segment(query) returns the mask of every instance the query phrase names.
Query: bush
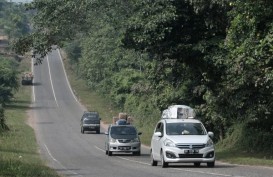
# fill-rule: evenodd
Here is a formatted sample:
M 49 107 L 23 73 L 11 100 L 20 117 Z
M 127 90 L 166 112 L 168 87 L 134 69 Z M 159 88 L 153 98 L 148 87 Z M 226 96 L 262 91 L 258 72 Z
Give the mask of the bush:
M 0 105 L 0 132 L 5 131 L 3 130 L 8 130 L 8 127 L 5 123 L 4 109 L 1 103 Z
M 270 132 L 259 129 L 254 129 L 253 127 L 249 127 L 247 123 L 238 123 L 231 127 L 227 136 L 224 140 L 218 143 L 219 147 L 223 149 L 234 149 L 241 150 L 245 152 L 267 152 L 272 151 L 271 153 L 273 153 L 273 134 Z

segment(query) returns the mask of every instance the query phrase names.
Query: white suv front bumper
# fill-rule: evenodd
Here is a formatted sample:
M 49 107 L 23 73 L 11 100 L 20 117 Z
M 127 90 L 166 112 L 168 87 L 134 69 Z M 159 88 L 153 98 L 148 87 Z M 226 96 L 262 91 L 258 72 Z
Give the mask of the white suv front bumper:
M 166 145 L 163 149 L 164 158 L 165 162 L 172 163 L 182 163 L 201 162 L 205 162 L 203 163 L 210 162 L 214 162 L 215 160 L 215 153 L 214 148 L 213 146 L 200 149 L 196 150 L 192 149 L 182 149 L 175 147 L 166 147 Z

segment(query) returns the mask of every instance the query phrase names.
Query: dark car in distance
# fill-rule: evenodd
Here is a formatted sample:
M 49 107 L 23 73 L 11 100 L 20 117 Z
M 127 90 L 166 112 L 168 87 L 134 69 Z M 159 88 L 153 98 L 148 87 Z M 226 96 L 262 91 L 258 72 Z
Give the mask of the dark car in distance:
M 81 133 L 84 134 L 86 130 L 87 131 L 96 131 L 97 134 L 100 134 L 100 122 L 101 118 L 99 117 L 99 113 L 94 111 L 85 111 L 82 116 L 81 119 L 81 124 L 80 122 L 81 128 Z

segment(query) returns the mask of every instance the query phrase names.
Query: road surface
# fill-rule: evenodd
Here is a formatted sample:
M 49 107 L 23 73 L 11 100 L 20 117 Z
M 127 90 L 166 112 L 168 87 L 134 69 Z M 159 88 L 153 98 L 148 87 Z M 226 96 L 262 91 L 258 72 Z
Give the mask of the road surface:
M 160 164 L 156 167 L 150 166 L 149 151 L 148 147 L 142 147 L 142 156 L 132 156 L 128 154 L 116 155 L 110 157 L 105 154 L 104 145 L 105 137 L 104 133 L 105 127 L 101 127 L 101 134 L 89 133 L 91 134 L 80 134 L 80 117 L 85 109 L 77 100 L 70 87 L 64 69 L 59 50 L 55 50 L 44 58 L 43 64 L 33 67 L 34 76 L 33 97 L 33 103 L 30 113 L 33 120 L 32 123 L 35 130 L 42 157 L 48 164 L 51 167 L 61 174 L 74 177 L 273 177 L 273 168 L 263 167 L 240 166 L 232 165 L 216 162 L 216 166 L 213 168 L 206 167 L 206 164 L 201 164 L 201 167 L 194 167 L 193 164 L 170 164 L 170 167 L 163 169 Z

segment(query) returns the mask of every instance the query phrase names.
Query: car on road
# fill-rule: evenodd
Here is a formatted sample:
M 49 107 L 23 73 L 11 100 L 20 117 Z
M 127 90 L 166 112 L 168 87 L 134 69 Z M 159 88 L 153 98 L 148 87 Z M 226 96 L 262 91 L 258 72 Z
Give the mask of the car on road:
M 24 85 L 32 85 L 33 83 L 33 79 L 34 77 L 32 72 L 24 72 L 22 76 L 21 84 Z
M 100 134 L 100 124 L 101 118 L 99 117 L 99 113 L 94 111 L 84 111 L 83 115 L 82 115 L 80 123 L 81 129 L 81 133 L 84 134 L 86 130 L 87 131 L 96 131 L 97 134 Z
M 131 153 L 134 155 L 141 155 L 141 142 L 139 137 L 142 133 L 137 131 L 137 129 L 132 125 L 119 125 L 113 124 L 115 125 L 110 125 L 107 132 L 105 132 L 106 136 L 105 147 L 106 151 L 106 155 L 111 156 L 115 151 L 115 153 L 119 152 L 126 153 Z
M 151 166 L 157 166 L 158 162 L 161 162 L 163 168 L 168 166 L 169 163 L 193 163 L 197 168 L 202 163 L 207 163 L 207 167 L 214 167 L 215 163 L 215 153 L 214 144 L 212 140 L 213 134 L 212 132 L 207 132 L 204 126 L 201 121 L 192 118 L 184 119 L 170 119 L 161 119 L 156 125 L 151 141 L 151 151 L 150 155 L 151 159 Z

